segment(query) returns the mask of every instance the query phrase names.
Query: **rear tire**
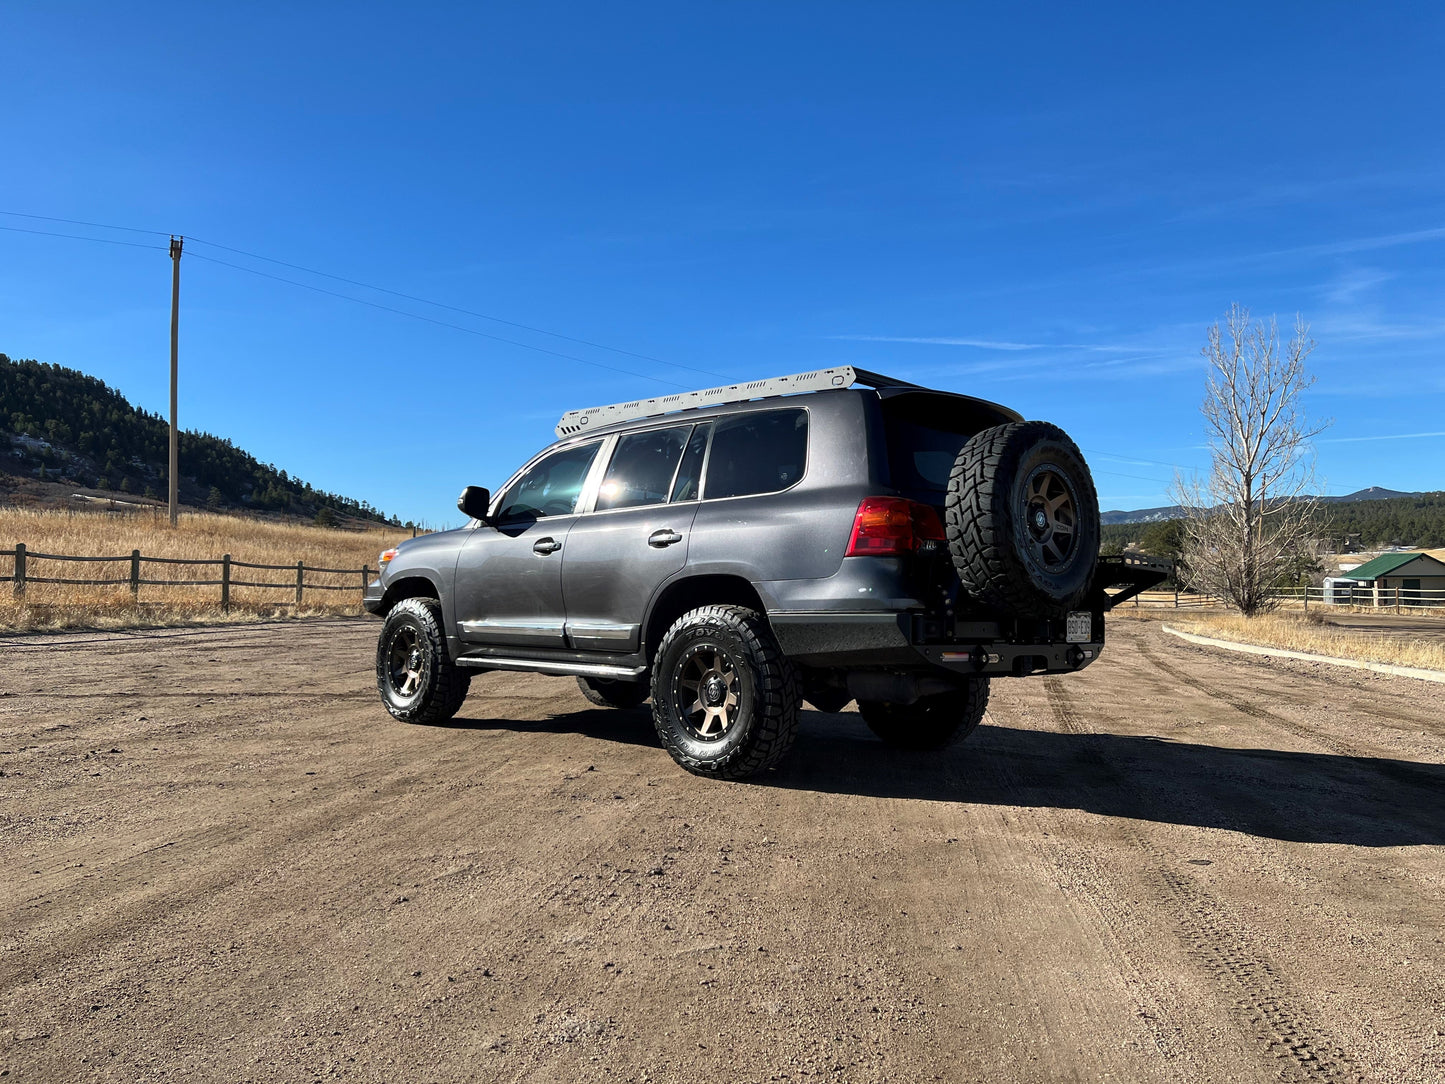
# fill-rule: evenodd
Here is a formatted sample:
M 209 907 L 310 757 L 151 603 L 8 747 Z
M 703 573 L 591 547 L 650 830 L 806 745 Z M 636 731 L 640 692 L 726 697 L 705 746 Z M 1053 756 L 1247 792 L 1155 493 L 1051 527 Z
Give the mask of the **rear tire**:
M 631 709 L 639 707 L 649 697 L 649 689 L 645 683 L 582 677 L 578 676 L 577 683 L 580 691 L 589 702 L 600 707 L 607 707 L 621 709 Z
M 697 775 L 736 780 L 777 765 L 795 740 L 801 704 L 800 686 L 795 665 L 783 655 L 766 620 L 752 609 L 731 605 L 715 605 L 698 608 L 680 617 L 662 638 L 653 667 L 651 687 L 653 720 L 662 744 L 682 768 Z
M 859 702 L 860 714 L 872 732 L 886 743 L 898 748 L 912 750 L 939 750 L 962 740 L 979 727 L 986 711 L 989 695 L 989 678 L 969 678 L 967 685 L 956 691 L 926 696 L 911 704 L 895 704 L 877 701 Z
M 470 675 L 453 664 L 448 654 L 441 623 L 440 603 L 433 599 L 411 598 L 397 603 L 387 614 L 378 642 L 376 665 L 377 684 L 383 704 L 392 716 L 403 721 L 424 724 L 442 723 L 455 715 L 469 691 Z
M 1059 428 L 1046 422 L 1032 421 L 995 426 L 975 435 L 960 450 L 950 476 L 946 510 L 946 531 L 952 560 L 965 591 L 999 611 L 1023 617 L 1060 618 L 1083 598 L 1091 583 L 1098 556 L 1100 531 L 1097 495 L 1088 467 L 1074 442 Z

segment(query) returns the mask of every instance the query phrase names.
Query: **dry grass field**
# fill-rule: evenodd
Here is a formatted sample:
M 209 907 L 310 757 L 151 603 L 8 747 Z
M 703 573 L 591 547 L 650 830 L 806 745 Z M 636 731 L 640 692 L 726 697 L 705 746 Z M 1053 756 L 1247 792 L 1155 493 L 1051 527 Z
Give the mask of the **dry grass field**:
M 1429 669 L 1445 670 L 1445 642 L 1438 638 L 1412 638 L 1400 635 L 1377 635 L 1330 625 L 1317 610 L 1310 615 L 1287 611 L 1248 618 L 1233 612 L 1192 615 L 1183 619 L 1170 619 L 1170 623 L 1187 632 L 1243 643 L 1355 660 Z
M 18 541 L 28 548 L 27 577 L 125 580 L 130 574 L 130 552 L 138 548 L 145 557 L 217 560 L 228 552 L 235 561 L 292 566 L 289 571 L 234 570 L 233 579 L 288 584 L 281 588 L 232 587 L 229 620 L 275 617 L 284 614 L 360 613 L 361 567 L 377 568 L 377 553 L 411 534 L 405 529 L 340 530 L 206 513 L 183 513 L 176 529 L 148 514 L 122 515 L 0 507 L 0 550 L 12 550 Z M 126 586 L 81 586 L 29 582 L 23 598 L 14 597 L 8 584 L 0 585 L 0 628 L 135 627 L 221 619 L 218 586 L 179 587 L 143 586 L 135 597 Z M 219 580 L 219 566 L 187 566 L 143 563 L 142 579 Z M 351 590 L 309 590 L 301 607 L 295 606 L 295 564 L 300 560 L 309 567 L 354 570 L 346 574 L 306 573 L 306 585 L 355 587 Z M 36 559 L 37 553 L 73 556 L 113 556 L 119 560 L 84 564 Z M 14 557 L 0 555 L 0 578 L 14 575 Z

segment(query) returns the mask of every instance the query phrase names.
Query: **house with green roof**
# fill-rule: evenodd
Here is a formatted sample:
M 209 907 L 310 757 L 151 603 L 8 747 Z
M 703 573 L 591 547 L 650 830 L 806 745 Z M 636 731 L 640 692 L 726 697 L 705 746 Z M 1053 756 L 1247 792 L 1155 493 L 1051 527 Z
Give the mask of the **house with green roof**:
M 1426 605 L 1445 604 L 1445 563 L 1424 552 L 1400 552 L 1383 554 L 1333 578 L 1335 583 L 1349 590 L 1352 597 L 1363 591 L 1373 598 L 1373 605 Z

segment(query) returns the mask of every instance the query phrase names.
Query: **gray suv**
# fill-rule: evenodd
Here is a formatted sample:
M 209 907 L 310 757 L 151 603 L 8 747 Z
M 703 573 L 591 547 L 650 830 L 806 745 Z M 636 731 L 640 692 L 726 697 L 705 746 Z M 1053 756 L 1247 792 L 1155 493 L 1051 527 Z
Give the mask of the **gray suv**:
M 1099 559 L 1099 517 L 1094 485 L 1079 450 L 1061 430 L 993 403 L 845 367 L 564 414 L 559 440 L 528 461 L 498 492 L 468 486 L 457 503 L 471 519 L 464 528 L 417 537 L 381 554 L 381 574 L 365 594 L 366 609 L 384 618 L 376 659 L 377 684 L 386 710 L 400 720 L 436 724 L 458 712 L 475 671 L 511 670 L 575 676 L 586 698 L 601 707 L 636 708 L 649 699 L 659 739 L 678 763 L 695 774 L 736 779 L 776 765 L 794 741 L 802 700 L 831 713 L 855 699 L 865 723 L 885 742 L 912 749 L 937 749 L 972 732 L 984 716 L 991 677 L 1074 672 L 1092 663 L 1104 646 L 1104 611 L 1164 575 L 1125 558 Z

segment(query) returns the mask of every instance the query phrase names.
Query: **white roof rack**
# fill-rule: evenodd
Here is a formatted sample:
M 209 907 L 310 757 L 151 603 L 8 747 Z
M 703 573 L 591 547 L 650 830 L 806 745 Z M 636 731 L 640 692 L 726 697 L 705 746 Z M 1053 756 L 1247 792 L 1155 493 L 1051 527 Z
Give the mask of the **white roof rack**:
M 660 415 L 676 411 L 789 394 L 846 388 L 861 382 L 873 387 L 915 386 L 850 366 L 841 366 L 808 372 L 628 402 L 569 411 L 564 414 L 555 429 L 558 438 L 617 423 Z

